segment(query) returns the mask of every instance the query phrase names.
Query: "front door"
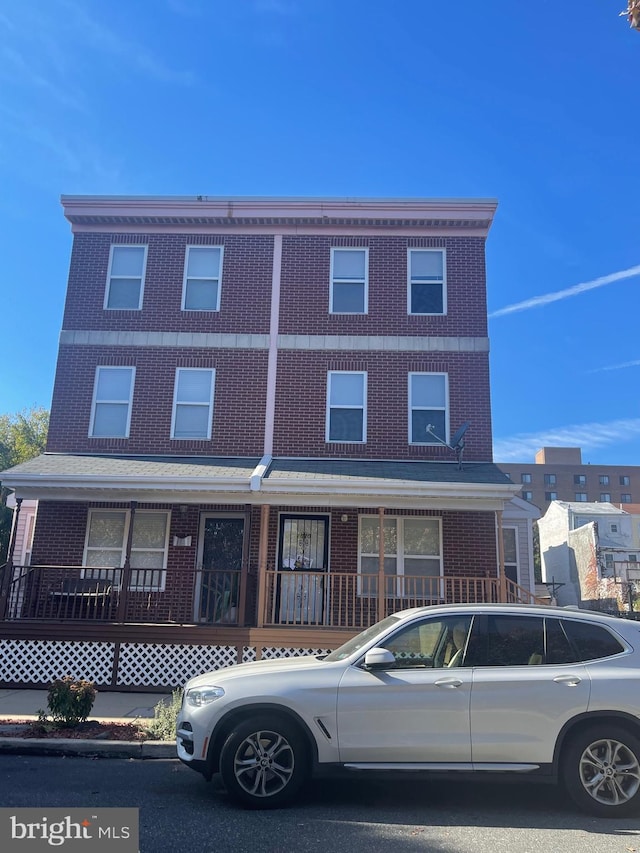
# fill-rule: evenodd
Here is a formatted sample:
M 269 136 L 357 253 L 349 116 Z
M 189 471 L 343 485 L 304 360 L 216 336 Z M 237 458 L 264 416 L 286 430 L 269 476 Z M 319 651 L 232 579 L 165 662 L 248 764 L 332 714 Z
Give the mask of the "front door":
M 280 624 L 323 624 L 325 586 L 328 558 L 328 516 L 298 516 L 283 514 L 280 519 L 278 554 L 278 569 L 280 573 L 278 587 L 278 611 Z
M 244 550 L 244 532 L 245 520 L 243 516 L 206 515 L 202 517 L 199 542 L 199 554 L 195 601 L 195 621 L 209 623 L 236 623 L 238 614 L 240 583 Z

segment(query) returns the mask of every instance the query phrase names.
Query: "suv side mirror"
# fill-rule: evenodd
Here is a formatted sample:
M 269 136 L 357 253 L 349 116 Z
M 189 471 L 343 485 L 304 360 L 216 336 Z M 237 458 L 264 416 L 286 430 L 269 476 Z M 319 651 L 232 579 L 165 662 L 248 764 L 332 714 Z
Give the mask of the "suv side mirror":
M 395 657 L 391 651 L 381 647 L 375 647 L 366 653 L 363 664 L 365 669 L 375 670 L 376 669 L 383 669 L 394 666 L 396 662 Z

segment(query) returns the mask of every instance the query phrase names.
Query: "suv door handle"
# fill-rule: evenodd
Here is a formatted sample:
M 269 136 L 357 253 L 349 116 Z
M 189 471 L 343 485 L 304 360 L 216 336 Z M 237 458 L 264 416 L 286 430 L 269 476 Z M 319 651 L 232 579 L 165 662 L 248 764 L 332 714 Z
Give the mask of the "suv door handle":
M 577 675 L 561 675 L 554 677 L 553 681 L 560 684 L 564 684 L 571 687 L 576 686 L 580 683 L 582 679 Z
M 451 677 L 438 679 L 434 682 L 435 686 L 446 688 L 457 688 L 463 684 L 462 680 Z

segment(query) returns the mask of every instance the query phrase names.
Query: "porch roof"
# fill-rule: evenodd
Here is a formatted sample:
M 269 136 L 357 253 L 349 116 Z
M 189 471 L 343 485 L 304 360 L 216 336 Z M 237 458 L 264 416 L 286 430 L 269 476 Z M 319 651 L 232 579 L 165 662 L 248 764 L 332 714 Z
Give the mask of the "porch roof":
M 1 473 L 3 486 L 15 489 L 17 497 L 28 499 L 81 501 L 129 501 L 175 503 L 232 503 L 340 506 L 374 506 L 488 510 L 502 509 L 520 487 L 514 484 L 492 463 L 465 462 L 460 470 L 455 462 L 440 462 L 268 457 L 226 457 L 192 456 L 188 457 L 69 454 L 46 453 Z

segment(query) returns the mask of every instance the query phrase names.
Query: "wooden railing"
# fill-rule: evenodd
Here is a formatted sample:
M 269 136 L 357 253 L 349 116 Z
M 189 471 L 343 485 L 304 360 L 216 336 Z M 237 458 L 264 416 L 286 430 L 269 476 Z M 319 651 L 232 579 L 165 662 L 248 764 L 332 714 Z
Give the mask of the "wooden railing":
M 0 582 L 0 620 L 80 620 L 135 623 L 194 623 L 232 625 L 244 624 L 244 612 L 248 578 L 246 571 L 229 571 L 137 569 L 124 570 L 105 567 L 13 566 L 11 574 L 6 566 Z M 123 587 L 125 575 L 129 582 Z
M 265 609 L 262 622 L 266 626 L 321 626 L 350 629 L 361 629 L 375 623 L 380 618 L 402 609 L 445 603 L 486 603 L 503 601 L 515 603 L 536 603 L 537 599 L 532 593 L 507 579 L 501 581 L 495 577 L 451 577 L 385 576 L 382 596 L 378 595 L 378 576 L 352 573 L 291 572 L 269 570 L 266 574 Z

